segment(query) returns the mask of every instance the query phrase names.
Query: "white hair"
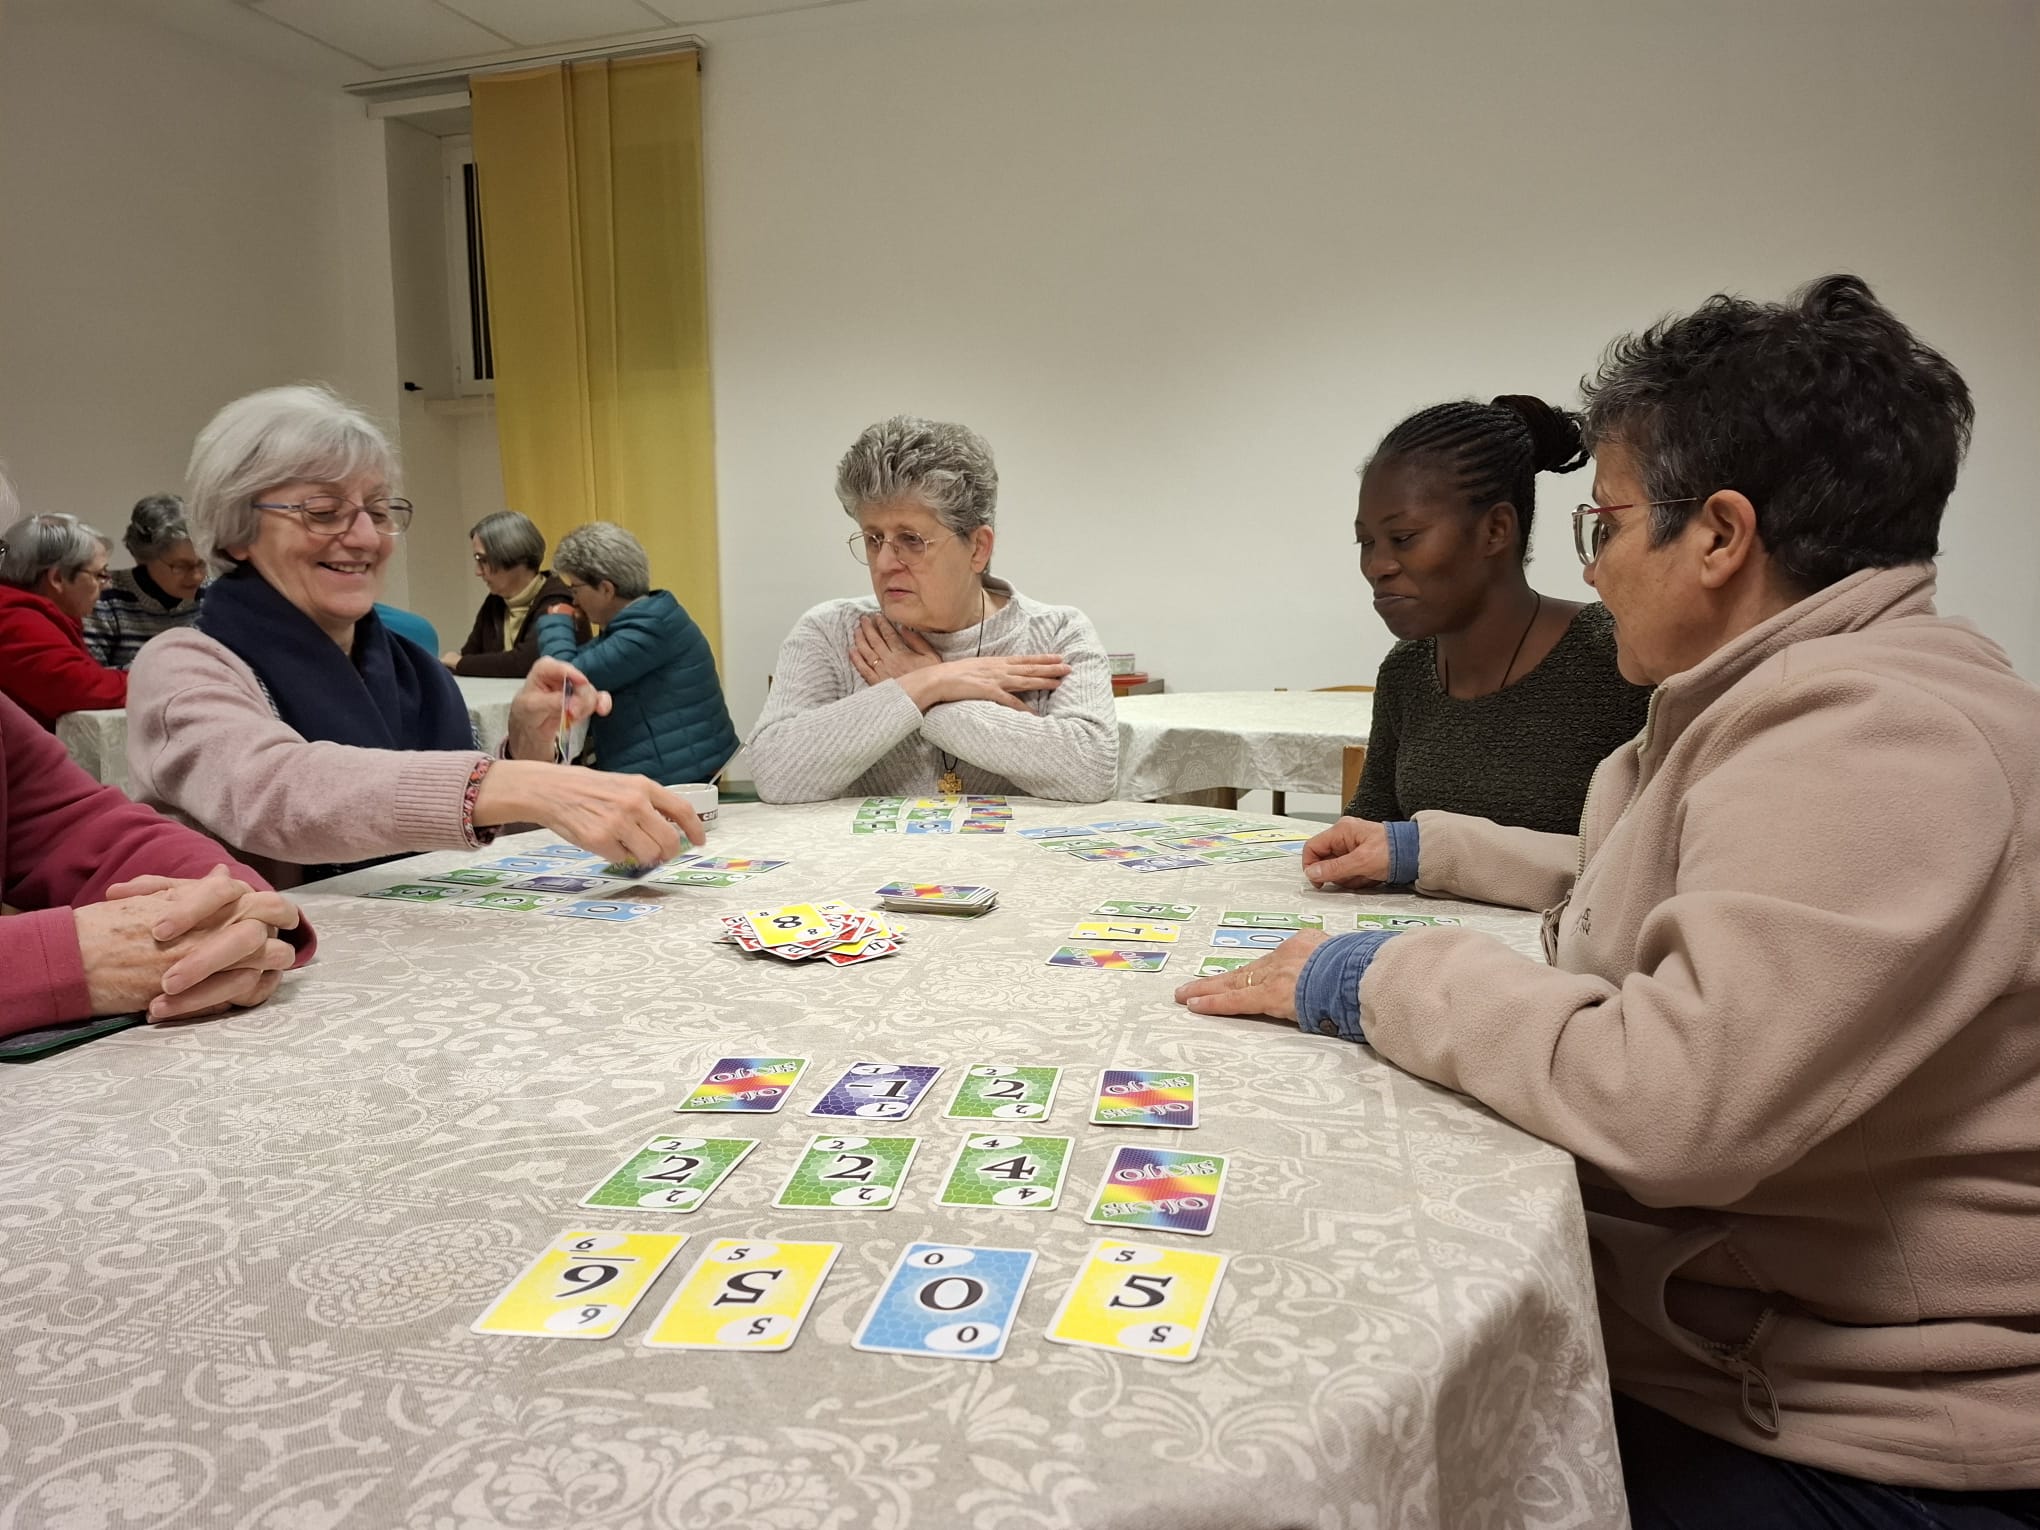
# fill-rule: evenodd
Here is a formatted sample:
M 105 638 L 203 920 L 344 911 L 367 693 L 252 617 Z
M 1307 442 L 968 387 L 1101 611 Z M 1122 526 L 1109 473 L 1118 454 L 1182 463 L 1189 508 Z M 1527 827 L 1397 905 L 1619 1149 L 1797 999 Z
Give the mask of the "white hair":
M 861 508 L 909 495 L 927 507 L 950 532 L 965 538 L 979 526 L 993 526 L 997 495 L 997 475 L 989 443 L 964 425 L 901 415 L 868 427 L 839 462 L 835 490 L 845 512 L 855 517 Z
M 173 494 L 153 494 L 145 497 L 134 505 L 123 539 L 124 545 L 138 564 L 162 558 L 181 544 L 189 542 L 191 534 L 186 520 L 183 499 Z
M 222 571 L 231 570 L 237 561 L 225 549 L 256 541 L 262 515 L 252 505 L 264 493 L 288 482 L 338 483 L 363 472 L 380 476 L 393 491 L 397 465 L 394 451 L 381 427 L 363 411 L 319 384 L 264 389 L 225 405 L 199 434 L 189 463 L 187 509 L 194 547 Z
M 52 512 L 20 518 L 0 534 L 0 583 L 31 589 L 52 568 L 66 581 L 75 577 L 101 551 L 111 549 L 110 539 L 68 514 Z
M 0 463 L 0 524 L 11 524 L 20 516 L 20 510 L 18 497 L 6 472 L 4 463 Z
M 572 530 L 560 541 L 554 555 L 554 569 L 591 585 L 610 582 L 619 598 L 636 599 L 650 591 L 649 560 L 640 542 L 624 528 L 608 522 L 592 522 Z

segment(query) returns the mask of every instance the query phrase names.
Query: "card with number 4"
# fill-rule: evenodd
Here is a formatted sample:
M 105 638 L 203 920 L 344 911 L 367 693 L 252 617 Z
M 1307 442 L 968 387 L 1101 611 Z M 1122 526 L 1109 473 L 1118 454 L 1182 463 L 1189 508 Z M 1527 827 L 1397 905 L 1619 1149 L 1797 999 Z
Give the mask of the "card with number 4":
M 604 1340 L 614 1334 L 686 1240 L 686 1234 L 568 1231 L 541 1253 L 472 1325 L 473 1332 L 490 1335 Z
M 778 1242 L 725 1238 L 713 1242 L 659 1314 L 643 1343 L 648 1347 L 766 1351 L 784 1351 L 792 1345 L 842 1246 L 833 1242 Z
M 1056 1067 L 1010 1067 L 980 1064 L 969 1068 L 944 1114 L 956 1119 L 1037 1120 L 1044 1119 L 1051 1109 L 1063 1069 Z
M 1036 1256 L 1033 1251 L 916 1242 L 901 1254 L 852 1342 L 854 1348 L 864 1351 L 983 1361 L 997 1360 L 1003 1353 Z
M 896 1120 L 906 1118 L 943 1071 L 940 1065 L 907 1065 L 873 1062 L 860 1062 L 851 1066 L 806 1113 L 817 1116 Z
M 1056 1207 L 1074 1143 L 1069 1137 L 991 1135 L 969 1135 L 960 1145 L 937 1203 L 960 1207 L 1048 1210 Z
M 757 1138 L 706 1138 L 664 1134 L 651 1138 L 580 1202 L 590 1208 L 642 1209 L 685 1213 L 695 1211 L 757 1144 Z
M 1174 1362 L 1194 1360 L 1204 1336 L 1228 1259 L 1224 1254 L 1150 1247 L 1103 1238 L 1094 1245 L 1055 1314 L 1046 1335 L 1049 1341 Z
M 783 1209 L 875 1210 L 894 1206 L 919 1142 L 913 1137 L 820 1136 L 812 1139 L 772 1204 Z

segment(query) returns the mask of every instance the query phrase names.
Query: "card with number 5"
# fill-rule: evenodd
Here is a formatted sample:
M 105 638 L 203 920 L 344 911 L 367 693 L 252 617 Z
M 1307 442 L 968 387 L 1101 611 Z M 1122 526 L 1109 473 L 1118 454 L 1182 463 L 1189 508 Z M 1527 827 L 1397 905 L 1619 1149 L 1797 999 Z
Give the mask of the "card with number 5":
M 904 1119 L 943 1071 L 940 1065 L 910 1065 L 860 1061 L 847 1070 L 806 1113 L 815 1116 Z
M 614 1334 L 687 1238 L 685 1234 L 568 1231 L 546 1248 L 471 1326 L 479 1334 L 604 1340 Z
M 1046 1335 L 1050 1341 L 1175 1362 L 1193 1361 L 1201 1344 L 1227 1262 L 1225 1254 L 1162 1249 L 1102 1238 L 1094 1245 L 1054 1316 Z
M 905 1137 L 819 1136 L 813 1138 L 772 1204 L 785 1209 L 874 1210 L 893 1206 L 918 1146 L 918 1139 Z
M 852 1343 L 859 1350 L 990 1362 L 1001 1357 L 1036 1257 L 1032 1250 L 984 1248 L 922 1242 L 910 1244 L 896 1263 Z
M 772 1351 L 791 1347 L 842 1246 L 833 1242 L 778 1242 L 725 1238 L 713 1242 L 659 1314 L 644 1341 L 646 1347 Z

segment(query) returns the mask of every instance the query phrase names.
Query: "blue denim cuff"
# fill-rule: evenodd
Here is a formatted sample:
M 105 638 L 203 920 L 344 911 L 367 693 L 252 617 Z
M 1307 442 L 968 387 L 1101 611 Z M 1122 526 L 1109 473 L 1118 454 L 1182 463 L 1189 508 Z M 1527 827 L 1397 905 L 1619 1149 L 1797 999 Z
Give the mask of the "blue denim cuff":
M 1382 944 L 1403 931 L 1363 931 L 1338 935 L 1318 946 L 1308 959 L 1297 983 L 1296 1003 L 1299 1028 L 1364 1043 L 1359 995 L 1361 980 Z
M 1414 884 L 1419 876 L 1420 837 L 1418 825 L 1413 821 L 1390 821 L 1383 824 L 1386 833 L 1388 853 L 1388 884 L 1400 886 Z

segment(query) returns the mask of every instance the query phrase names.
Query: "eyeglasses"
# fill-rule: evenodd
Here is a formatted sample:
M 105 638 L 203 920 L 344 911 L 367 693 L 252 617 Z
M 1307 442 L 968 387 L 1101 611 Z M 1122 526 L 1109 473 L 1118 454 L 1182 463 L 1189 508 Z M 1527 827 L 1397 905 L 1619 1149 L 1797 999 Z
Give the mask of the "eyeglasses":
M 207 567 L 203 561 L 194 559 L 166 562 L 163 566 L 168 572 L 174 575 L 189 577 L 205 573 Z
M 1576 550 L 1583 566 L 1589 566 L 1597 561 L 1616 528 L 1610 523 L 1599 518 L 1616 511 L 1637 508 L 1651 509 L 1679 504 L 1699 502 L 1699 497 L 1686 497 L 1666 501 L 1630 503 L 1606 506 L 1580 504 L 1573 513 L 1573 531 Z
M 415 509 L 410 501 L 399 498 L 379 498 L 358 504 L 337 496 L 315 496 L 299 502 L 286 504 L 256 502 L 252 507 L 264 511 L 296 514 L 308 532 L 329 537 L 344 534 L 361 514 L 367 514 L 376 533 L 386 536 L 401 535 L 411 523 Z
M 956 539 L 950 535 L 926 538 L 910 531 L 890 537 L 874 533 L 860 533 L 850 538 L 848 544 L 854 558 L 862 564 L 868 564 L 875 560 L 883 547 L 890 545 L 902 562 L 909 564 L 918 563 L 926 554 L 929 547 L 937 542 Z
M 105 567 L 97 569 L 82 569 L 78 572 L 83 576 L 92 577 L 101 588 L 109 587 L 112 582 L 112 575 Z

